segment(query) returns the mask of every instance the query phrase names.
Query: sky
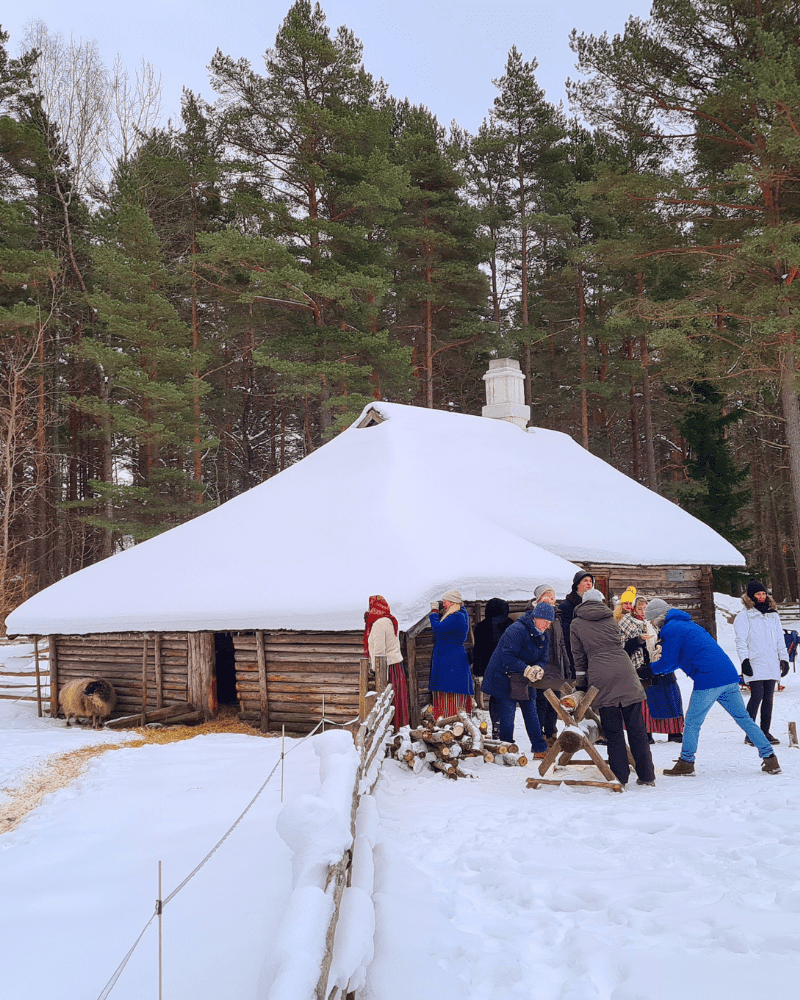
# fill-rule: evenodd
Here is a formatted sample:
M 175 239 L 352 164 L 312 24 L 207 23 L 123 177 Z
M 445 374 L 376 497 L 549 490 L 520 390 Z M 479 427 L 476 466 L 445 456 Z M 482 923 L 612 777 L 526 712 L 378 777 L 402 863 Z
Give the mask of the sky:
M 331 30 L 345 23 L 364 44 L 364 67 L 377 78 L 383 77 L 393 95 L 427 105 L 445 126 L 453 120 L 474 133 L 489 109 L 496 92 L 491 79 L 501 76 L 511 45 L 516 45 L 526 60 L 538 60 L 537 79 L 551 101 L 564 100 L 564 80 L 576 72 L 567 39 L 572 28 L 595 34 L 621 32 L 629 15 L 648 17 L 651 0 L 560 0 L 494 0 L 492 4 L 445 0 L 325 0 L 322 5 Z M 164 115 L 177 117 L 183 86 L 213 101 L 206 68 L 217 47 L 234 58 L 247 57 L 256 69 L 263 69 L 263 53 L 273 42 L 291 0 L 229 0 L 220 4 L 201 0 L 140 0 L 132 5 L 112 4 L 105 0 L 27 0 L 0 10 L 0 24 L 11 34 L 9 48 L 16 55 L 26 21 L 42 19 L 52 31 L 96 41 L 107 64 L 119 53 L 130 72 L 145 58 L 162 74 Z

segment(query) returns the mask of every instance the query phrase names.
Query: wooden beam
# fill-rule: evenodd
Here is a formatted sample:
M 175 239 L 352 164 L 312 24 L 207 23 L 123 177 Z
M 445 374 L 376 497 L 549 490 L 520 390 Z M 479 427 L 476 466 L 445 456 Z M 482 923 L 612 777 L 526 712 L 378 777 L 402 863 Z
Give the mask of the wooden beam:
M 388 664 L 386 656 L 375 656 L 375 689 L 378 694 L 382 694 L 388 684 Z
M 49 656 L 50 690 L 50 713 L 52 718 L 57 718 L 59 708 L 58 699 L 58 667 L 57 636 L 48 636 Z
M 36 688 L 37 688 L 37 707 L 38 717 L 42 718 L 42 704 L 41 681 L 39 655 L 39 636 L 34 634 L 35 660 Z
M 260 701 L 260 731 L 266 733 L 269 729 L 269 704 L 267 684 L 267 669 L 263 630 L 257 630 L 256 635 L 256 645 L 258 668 L 259 691 Z
M 148 646 L 148 637 L 146 633 L 143 633 L 142 671 L 142 699 L 141 722 L 141 726 L 144 727 L 146 723 L 147 709 L 147 699 L 148 687 L 147 668 Z
M 419 726 L 420 720 L 419 691 L 416 660 L 416 637 L 406 635 L 406 646 L 408 673 L 409 717 L 411 726 L 415 728 Z
M 160 633 L 156 633 L 154 637 L 154 661 L 156 694 L 156 708 L 160 710 L 163 706 L 163 684 L 161 654 L 161 637 Z

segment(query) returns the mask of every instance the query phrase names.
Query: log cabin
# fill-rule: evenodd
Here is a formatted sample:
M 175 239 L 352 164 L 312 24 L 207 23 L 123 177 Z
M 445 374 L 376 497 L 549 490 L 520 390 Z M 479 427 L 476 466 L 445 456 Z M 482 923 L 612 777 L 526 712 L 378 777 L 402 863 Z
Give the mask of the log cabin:
M 715 635 L 712 566 L 745 564 L 741 554 L 707 525 L 594 456 L 563 433 L 527 426 L 531 413 L 523 401 L 522 374 L 516 361 L 498 358 L 486 373 L 487 401 L 481 417 L 383 402 L 370 403 L 346 431 L 290 468 L 208 513 L 67 577 L 29 599 L 7 617 L 8 634 L 49 636 L 53 716 L 58 713 L 57 692 L 66 681 L 81 676 L 106 676 L 118 690 L 118 713 L 148 713 L 188 702 L 211 719 L 222 704 L 236 705 L 241 719 L 271 729 L 306 732 L 324 715 L 341 724 L 357 715 L 363 618 L 369 594 L 384 594 L 399 622 L 415 722 L 427 699 L 432 640 L 427 614 L 431 603 L 453 586 L 462 591 L 474 621 L 480 620 L 486 600 L 501 596 L 519 613 L 538 584 L 548 581 L 562 597 L 579 567 L 589 570 L 610 600 L 632 583 L 646 596 L 659 596 L 684 609 Z

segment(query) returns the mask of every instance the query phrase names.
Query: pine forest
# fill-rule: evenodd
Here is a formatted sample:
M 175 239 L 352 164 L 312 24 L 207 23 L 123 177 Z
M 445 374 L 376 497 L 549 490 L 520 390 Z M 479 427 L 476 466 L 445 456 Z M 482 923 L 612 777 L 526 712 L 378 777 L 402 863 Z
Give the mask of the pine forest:
M 476 135 L 392 94 L 350 28 L 330 26 L 320 5 L 295 0 L 257 66 L 218 49 L 208 68 L 214 101 L 184 90 L 180 120 L 161 120 L 158 70 L 144 63 L 136 74 L 103 62 L 95 43 L 65 39 L 34 21 L 20 40 L 0 31 L 0 619 L 22 600 L 64 576 L 218 505 L 290 466 L 340 432 L 373 398 L 479 414 L 484 400 L 483 374 L 493 356 L 519 360 L 534 425 L 559 430 L 631 477 L 689 510 L 747 553 L 749 572 L 765 574 L 779 600 L 800 597 L 800 405 L 798 399 L 800 277 L 800 3 L 783 0 L 654 0 L 650 20 L 631 18 L 621 36 L 571 34 L 576 78 L 567 81 L 568 105 L 550 103 L 537 81 L 535 53 L 513 47 L 497 72 L 494 99 Z M 743 575 L 718 570 L 717 588 L 739 594 Z M 574 517 L 590 516 L 590 483 L 574 500 Z M 464 470 L 464 491 L 490 468 Z M 636 509 L 620 509 L 619 519 L 637 519 Z

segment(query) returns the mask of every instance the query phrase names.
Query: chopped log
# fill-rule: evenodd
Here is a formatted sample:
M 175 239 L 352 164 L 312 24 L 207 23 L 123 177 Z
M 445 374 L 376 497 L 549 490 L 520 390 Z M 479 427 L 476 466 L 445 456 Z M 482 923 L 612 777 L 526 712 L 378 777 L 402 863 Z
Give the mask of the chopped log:
M 571 725 L 562 731 L 559 738 L 560 748 L 567 753 L 575 753 L 582 747 L 584 739 L 593 745 L 601 736 L 601 730 L 593 720 L 584 720 L 578 725 Z
M 797 726 L 795 721 L 788 723 L 789 747 L 796 747 L 800 746 L 798 742 Z
M 501 758 L 503 763 L 508 766 L 526 766 L 528 762 L 528 759 L 526 755 L 516 752 L 508 752 Z
M 446 730 L 437 732 L 422 728 L 417 730 L 412 730 L 410 736 L 415 740 L 419 739 L 427 743 L 445 744 L 449 744 L 453 742 L 454 738 L 452 733 Z
M 502 755 L 510 751 L 510 744 L 497 740 L 484 740 L 484 746 L 496 755 Z
M 477 751 L 482 750 L 484 745 L 484 732 L 466 712 L 464 709 L 461 709 L 458 714 L 460 720 L 464 725 L 466 729 L 471 735 L 473 748 Z
M 448 777 L 456 778 L 456 767 L 454 764 L 450 764 L 444 761 L 438 759 L 430 762 L 432 768 L 443 773 Z
M 451 759 L 457 758 L 462 756 L 462 748 L 458 743 L 454 743 L 448 747 L 449 753 Z
M 483 754 L 483 758 L 485 763 L 493 763 L 495 759 L 494 755 L 490 750 L 485 750 Z

